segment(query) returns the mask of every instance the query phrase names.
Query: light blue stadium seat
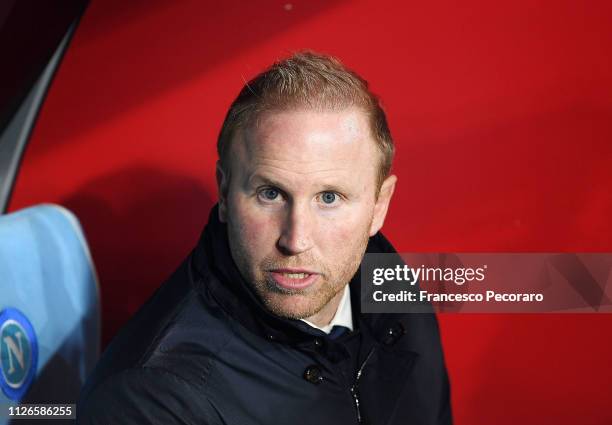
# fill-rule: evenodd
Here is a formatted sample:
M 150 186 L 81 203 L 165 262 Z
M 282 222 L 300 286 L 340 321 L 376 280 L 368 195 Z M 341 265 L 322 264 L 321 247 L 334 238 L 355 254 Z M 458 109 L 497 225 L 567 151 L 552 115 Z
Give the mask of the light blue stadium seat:
M 19 403 L 75 403 L 82 385 L 98 359 L 100 342 L 99 294 L 96 274 L 85 238 L 76 217 L 66 209 L 53 205 L 39 205 L 0 217 L 0 405 Z M 0 418 L 0 424 L 6 423 L 6 419 Z

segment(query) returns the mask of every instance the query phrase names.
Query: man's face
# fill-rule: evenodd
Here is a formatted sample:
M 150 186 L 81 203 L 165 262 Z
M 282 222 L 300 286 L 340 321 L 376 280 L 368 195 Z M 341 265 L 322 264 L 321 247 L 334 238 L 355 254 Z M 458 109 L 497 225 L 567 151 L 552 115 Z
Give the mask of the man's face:
M 356 272 L 366 248 L 368 237 L 376 233 L 382 225 L 395 182 L 393 175 L 383 183 L 378 197 L 377 173 L 380 155 L 371 134 L 366 116 L 359 110 L 349 109 L 344 111 L 327 112 L 304 110 L 269 112 L 261 117 L 258 125 L 246 130 L 232 141 L 230 152 L 229 173 L 218 167 L 217 173 L 220 197 L 220 218 L 227 223 L 232 256 L 244 278 L 250 283 L 269 310 L 280 317 L 305 318 L 317 324 L 327 324 L 334 314 L 344 287 Z

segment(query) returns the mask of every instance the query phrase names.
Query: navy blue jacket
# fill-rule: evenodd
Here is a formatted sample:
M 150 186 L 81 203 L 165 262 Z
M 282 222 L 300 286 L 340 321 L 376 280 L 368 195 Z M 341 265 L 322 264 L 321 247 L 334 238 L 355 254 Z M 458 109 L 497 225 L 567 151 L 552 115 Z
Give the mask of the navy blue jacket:
M 269 313 L 243 280 L 230 255 L 225 224 L 219 223 L 215 207 L 198 245 L 178 269 L 129 322 L 108 347 L 82 392 L 77 411 L 78 424 L 202 424 L 251 425 L 296 424 L 447 425 L 452 423 L 449 396 L 449 387 L 435 314 L 360 314 L 359 272 L 350 282 L 355 330 L 334 339 L 300 321 L 279 318 Z M 380 233 L 369 240 L 367 252 L 396 252 Z

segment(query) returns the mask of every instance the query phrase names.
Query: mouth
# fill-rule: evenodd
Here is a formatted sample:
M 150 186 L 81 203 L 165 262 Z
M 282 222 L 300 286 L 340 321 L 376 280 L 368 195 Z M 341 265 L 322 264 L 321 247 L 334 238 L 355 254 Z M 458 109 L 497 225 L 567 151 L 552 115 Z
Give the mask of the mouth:
M 300 269 L 275 269 L 269 271 L 270 274 L 275 284 L 280 288 L 288 290 L 300 290 L 312 286 L 321 274 L 312 271 Z

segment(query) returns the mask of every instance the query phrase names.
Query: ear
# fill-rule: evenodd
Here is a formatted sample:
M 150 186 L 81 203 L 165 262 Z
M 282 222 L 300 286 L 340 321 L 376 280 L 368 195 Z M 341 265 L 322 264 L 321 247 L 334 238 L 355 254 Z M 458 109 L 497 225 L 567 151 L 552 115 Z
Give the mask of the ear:
M 219 159 L 216 163 L 216 179 L 218 192 L 219 202 L 218 200 L 219 207 L 218 211 L 219 219 L 222 223 L 227 223 L 227 199 L 229 183 L 229 173 L 225 171 Z
M 373 218 L 370 227 L 369 236 L 373 236 L 382 228 L 388 209 L 390 201 L 394 192 L 395 186 L 397 179 L 396 175 L 391 175 L 384 180 L 380 188 L 374 208 Z

